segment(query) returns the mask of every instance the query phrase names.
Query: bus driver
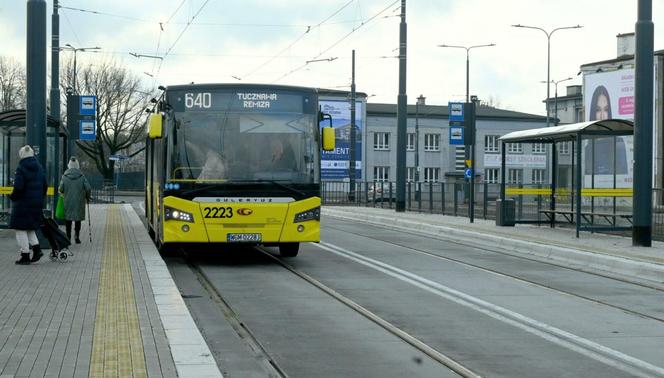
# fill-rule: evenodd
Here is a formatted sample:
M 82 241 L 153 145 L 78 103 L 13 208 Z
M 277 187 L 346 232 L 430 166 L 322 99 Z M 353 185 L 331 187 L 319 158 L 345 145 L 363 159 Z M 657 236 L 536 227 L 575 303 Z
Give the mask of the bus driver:
M 199 175 L 197 179 L 201 181 L 207 180 L 222 179 L 226 178 L 226 168 L 224 160 L 220 154 L 212 150 L 208 150 L 206 156 L 206 160 Z

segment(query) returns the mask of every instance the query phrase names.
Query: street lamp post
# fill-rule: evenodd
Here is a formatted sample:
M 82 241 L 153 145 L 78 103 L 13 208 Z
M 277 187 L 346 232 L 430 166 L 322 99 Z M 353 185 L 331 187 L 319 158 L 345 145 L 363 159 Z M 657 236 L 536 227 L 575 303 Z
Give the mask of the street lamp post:
M 557 107 L 558 93 L 557 88 L 558 84 L 573 79 L 574 78 L 570 77 L 556 81 L 552 79 L 550 83 L 553 83 L 554 85 L 554 126 L 558 126 L 558 105 Z M 547 101 L 547 108 L 549 107 L 549 103 Z M 546 83 L 545 81 L 541 81 L 541 83 Z
M 466 130 L 466 135 L 471 135 L 473 140 L 469 145 L 467 142 L 464 150 L 464 158 L 466 162 L 470 160 L 470 165 L 471 177 L 469 181 L 469 214 L 470 222 L 473 223 L 474 218 L 472 209 L 474 205 L 474 191 L 475 171 L 474 169 L 476 165 L 474 161 L 475 131 Z M 494 42 L 489 44 L 468 46 L 452 45 L 441 44 L 437 47 L 450 48 L 460 48 L 466 50 L 466 103 L 470 103 L 469 88 L 469 53 L 471 49 L 485 47 L 491 47 L 495 46 Z M 476 109 L 476 104 L 473 104 L 473 109 Z M 477 116 L 474 112 L 473 117 Z M 474 123 L 474 120 L 470 121 Z
M 539 27 L 518 24 L 514 25 L 510 25 L 513 27 L 534 29 L 542 31 L 547 37 L 547 81 L 546 79 L 547 87 L 547 92 L 546 96 L 547 106 L 546 127 L 550 127 L 550 116 L 549 105 L 550 91 L 550 87 L 549 83 L 551 82 L 550 75 L 550 43 L 551 37 L 553 33 L 559 30 L 568 29 L 575 29 L 582 28 L 582 25 L 559 27 L 555 28 L 548 32 L 544 29 Z
M 70 44 L 66 44 L 62 49 L 66 49 L 74 52 L 74 56 L 73 71 L 73 94 L 77 94 L 76 82 L 77 82 L 76 78 L 77 72 L 77 52 L 98 52 L 98 50 L 101 50 L 101 47 L 90 47 L 76 48 Z
M 470 102 L 469 95 L 469 53 L 471 49 L 485 47 L 491 47 L 495 46 L 494 42 L 489 44 L 479 45 L 468 46 L 452 45 L 448 45 L 444 44 L 438 45 L 438 47 L 449 48 L 460 48 L 466 50 L 466 102 Z
M 420 179 L 419 148 L 419 105 L 425 105 L 425 97 L 421 94 L 417 99 L 416 105 L 415 134 L 414 149 L 415 147 L 415 168 L 414 179 L 416 187 L 416 200 L 420 200 Z

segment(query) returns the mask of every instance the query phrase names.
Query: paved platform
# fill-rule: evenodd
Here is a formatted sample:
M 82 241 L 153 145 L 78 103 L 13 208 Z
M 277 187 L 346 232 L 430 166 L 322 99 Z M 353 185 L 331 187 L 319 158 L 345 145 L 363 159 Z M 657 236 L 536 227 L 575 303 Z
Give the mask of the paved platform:
M 63 262 L 49 260 L 47 252 L 39 262 L 26 266 L 14 265 L 18 252 L 13 230 L 0 230 L 0 244 L 4 252 L 0 257 L 0 377 L 218 377 L 222 376 L 204 340 L 192 319 L 163 261 L 149 238 L 140 220 L 130 205 L 112 205 L 91 205 L 91 229 L 85 221 L 81 233 L 82 244 L 69 247 L 73 255 Z
M 564 228 L 551 228 L 547 225 L 517 225 L 513 227 L 498 227 L 493 220 L 476 219 L 471 225 L 468 218 L 412 212 L 397 213 L 396 210 L 366 207 L 325 206 L 322 211 L 324 228 L 324 217 L 329 216 L 375 224 L 401 231 L 425 233 L 437 237 L 487 249 L 500 249 L 506 252 L 577 268 L 623 276 L 664 287 L 664 242 L 653 242 L 653 247 L 633 247 L 631 238 L 597 233 L 583 232 L 576 238 L 574 229 Z

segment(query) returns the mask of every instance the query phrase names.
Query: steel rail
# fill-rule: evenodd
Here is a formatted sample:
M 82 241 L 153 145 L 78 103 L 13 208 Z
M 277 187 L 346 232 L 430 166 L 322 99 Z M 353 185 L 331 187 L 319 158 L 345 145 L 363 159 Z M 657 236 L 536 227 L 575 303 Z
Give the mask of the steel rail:
M 417 349 L 435 361 L 445 366 L 454 372 L 465 378 L 480 378 L 481 376 L 453 359 L 436 350 L 413 336 L 402 330 L 355 302 L 310 276 L 296 269 L 282 260 L 275 256 L 266 249 L 262 247 L 255 248 L 260 251 L 286 269 L 330 296 L 358 313 L 379 326 Z
M 188 266 L 194 274 L 203 288 L 208 292 L 214 302 L 220 309 L 224 316 L 240 339 L 253 351 L 255 355 L 261 362 L 269 377 L 276 377 L 287 378 L 288 376 L 284 370 L 279 366 L 271 355 L 245 323 L 240 320 L 237 314 L 212 283 L 206 274 L 194 263 L 185 250 L 181 249 L 180 252 L 184 256 Z
M 630 314 L 664 323 L 664 317 L 658 317 L 635 311 L 629 308 L 616 305 L 597 299 L 572 292 L 567 290 L 556 288 L 552 285 L 548 285 L 512 274 L 470 263 L 457 258 L 439 255 L 425 250 L 390 241 L 380 240 L 382 242 L 388 244 L 409 250 L 419 254 L 434 258 L 452 262 L 503 277 L 510 278 L 520 282 L 526 283 L 561 294 L 563 294 L 584 300 L 594 304 L 598 304 L 613 308 Z M 622 278 L 618 278 L 578 269 L 562 266 L 517 255 L 508 254 L 511 257 L 554 266 L 562 269 L 594 275 L 604 278 L 641 287 L 652 290 L 664 293 L 664 289 L 659 287 L 651 286 L 637 282 L 632 282 Z M 374 240 L 379 240 L 375 238 L 352 231 L 330 226 L 326 227 L 342 232 Z M 479 247 L 471 247 L 473 248 L 501 254 L 507 254 L 501 252 Z M 420 236 L 422 235 L 415 232 L 410 232 L 411 234 Z M 444 240 L 444 241 L 455 244 L 460 244 L 460 243 Z

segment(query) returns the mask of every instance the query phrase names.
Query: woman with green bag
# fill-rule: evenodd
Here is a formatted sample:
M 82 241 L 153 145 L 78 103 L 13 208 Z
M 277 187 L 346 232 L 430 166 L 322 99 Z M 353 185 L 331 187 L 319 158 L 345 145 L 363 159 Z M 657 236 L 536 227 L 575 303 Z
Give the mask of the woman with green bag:
M 71 234 L 72 222 L 74 222 L 75 234 L 75 243 L 80 244 L 80 235 L 81 223 L 85 218 L 85 203 L 89 200 L 91 192 L 91 187 L 87 180 L 81 171 L 79 163 L 76 157 L 72 156 L 68 163 L 68 168 L 63 175 L 59 187 L 59 192 L 63 199 L 63 217 L 65 221 L 67 237 L 71 240 Z M 57 215 L 57 207 L 56 209 L 56 217 Z

